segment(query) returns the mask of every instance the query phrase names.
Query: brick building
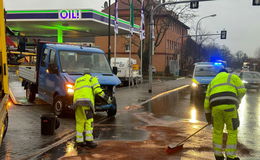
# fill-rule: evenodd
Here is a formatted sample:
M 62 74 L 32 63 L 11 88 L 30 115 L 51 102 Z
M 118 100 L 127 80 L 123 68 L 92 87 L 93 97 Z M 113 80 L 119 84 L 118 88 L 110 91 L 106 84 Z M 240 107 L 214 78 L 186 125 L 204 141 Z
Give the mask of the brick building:
M 165 11 L 165 12 L 155 15 L 159 20 L 156 24 L 155 30 L 160 30 L 160 28 L 165 27 L 165 23 L 159 19 L 161 18 L 163 19 L 167 17 L 170 21 L 167 25 L 167 29 L 165 29 L 165 33 L 160 40 L 160 44 L 156 47 L 155 52 L 153 56 L 153 65 L 157 72 L 165 72 L 168 66 L 168 71 L 171 71 L 171 68 L 175 68 L 175 70 L 180 67 L 176 67 L 176 65 L 179 66 L 178 54 L 182 45 L 184 42 L 183 35 L 187 35 L 189 27 L 180 21 L 179 21 L 177 16 L 171 11 Z M 117 35 L 117 47 L 116 49 L 117 57 L 129 57 L 129 35 Z M 121 18 L 129 21 L 130 17 L 129 10 L 129 0 L 119 0 L 119 18 Z M 133 46 L 132 44 L 132 58 L 136 59 L 140 65 L 140 59 L 138 55 L 140 44 L 139 34 L 132 37 Z M 106 35 L 101 37 L 95 37 L 95 45 L 98 46 L 107 53 L 108 51 L 108 38 Z M 135 14 L 135 24 L 140 24 L 140 7 L 141 9 L 140 3 L 136 0 L 134 0 Z M 114 54 L 114 36 L 111 36 L 111 58 Z M 149 32 L 148 25 L 148 16 L 144 16 L 146 17 L 146 38 L 147 38 L 146 42 L 148 43 L 148 30 Z M 111 6 L 111 14 L 114 15 L 114 3 Z M 108 7 L 102 12 L 108 13 Z M 155 36 L 158 36 L 159 32 L 155 32 Z M 113 34 L 113 27 L 110 28 Z M 146 6 L 148 2 L 146 0 L 145 4 Z

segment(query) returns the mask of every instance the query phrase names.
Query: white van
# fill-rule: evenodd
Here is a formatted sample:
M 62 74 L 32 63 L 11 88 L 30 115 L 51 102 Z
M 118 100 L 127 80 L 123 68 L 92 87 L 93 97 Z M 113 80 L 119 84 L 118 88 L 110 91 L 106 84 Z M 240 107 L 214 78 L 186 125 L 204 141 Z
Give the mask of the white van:
M 141 81 L 142 77 L 140 74 L 140 70 L 139 67 L 135 67 L 133 66 L 138 66 L 137 63 L 137 61 L 135 59 L 131 58 L 131 62 L 130 75 L 129 72 L 129 58 L 125 57 L 117 57 L 116 60 L 116 65 L 114 65 L 115 61 L 115 58 L 111 58 L 111 65 L 112 67 L 115 66 L 118 68 L 118 72 L 117 74 L 118 78 L 122 81 L 123 84 L 128 84 L 129 80 L 129 75 L 130 77 L 131 83 L 137 83 Z

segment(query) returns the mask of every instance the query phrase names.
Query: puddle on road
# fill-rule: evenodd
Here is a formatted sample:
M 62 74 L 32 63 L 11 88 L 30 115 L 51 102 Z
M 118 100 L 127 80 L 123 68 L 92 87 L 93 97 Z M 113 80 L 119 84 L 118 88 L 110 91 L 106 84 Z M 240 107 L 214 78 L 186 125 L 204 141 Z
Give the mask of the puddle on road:
M 198 133 L 185 143 L 182 152 L 171 155 L 166 154 L 165 150 L 168 144 L 171 143 L 175 145 L 202 127 L 205 123 L 199 121 L 204 119 L 203 105 L 197 106 L 190 104 L 189 93 L 189 89 L 185 89 L 166 96 L 158 98 L 144 105 L 144 107 L 136 106 L 127 106 L 124 110 L 133 111 L 133 115 L 122 113 L 116 122 L 107 122 L 104 124 L 99 124 L 95 127 L 99 130 L 98 138 L 99 146 L 95 149 L 91 150 L 82 148 L 76 149 L 72 142 L 68 142 L 67 144 L 52 150 L 44 155 L 55 159 L 62 156 L 61 160 L 74 159 L 93 159 L 97 160 L 106 159 L 111 159 L 112 156 L 114 160 L 125 159 L 137 160 L 141 159 L 146 160 L 155 159 L 188 160 L 194 159 L 207 160 L 214 160 L 212 146 L 212 135 L 210 127 L 207 128 Z M 253 151 L 239 142 L 238 149 L 238 154 L 243 157 L 250 157 Z M 63 147 L 63 155 L 58 152 Z
M 153 113 L 154 116 L 159 118 L 172 120 L 181 119 L 189 119 L 194 121 L 199 120 L 205 120 L 204 115 L 203 103 L 194 104 L 190 102 L 190 88 L 186 88 L 179 91 L 174 92 L 168 95 L 157 98 L 145 104 L 144 105 L 143 111 Z
M 60 160 L 75 159 L 93 159 L 97 160 L 102 159 L 111 159 L 118 160 L 125 159 L 138 160 L 140 159 L 145 160 L 156 159 L 189 160 L 191 156 L 193 159 L 212 160 L 212 153 L 209 149 L 211 146 L 210 140 L 198 138 L 200 136 L 194 136 L 193 140 L 196 143 L 188 141 L 185 145 L 183 151 L 172 155 L 168 155 L 165 151 L 169 143 L 176 144 L 185 138 L 189 134 L 195 131 L 199 127 L 205 124 L 203 123 L 198 123 L 194 124 L 189 122 L 175 122 L 167 125 L 170 126 L 159 126 L 155 125 L 143 126 L 137 127 L 141 130 L 145 131 L 149 133 L 149 135 L 147 139 L 143 141 L 124 141 L 120 140 L 116 141 L 99 141 L 99 146 L 95 149 L 88 149 L 80 148 L 77 150 L 72 142 L 68 142 L 63 148 L 64 155 Z M 38 159 L 49 159 L 58 158 L 54 156 L 56 154 L 60 155 L 60 150 L 54 150 L 46 154 Z M 199 148 L 195 153 L 194 151 L 195 146 Z M 209 156 L 205 156 L 206 153 Z M 208 158 L 202 158 L 204 157 L 210 157 Z M 208 134 L 208 132 L 204 132 Z

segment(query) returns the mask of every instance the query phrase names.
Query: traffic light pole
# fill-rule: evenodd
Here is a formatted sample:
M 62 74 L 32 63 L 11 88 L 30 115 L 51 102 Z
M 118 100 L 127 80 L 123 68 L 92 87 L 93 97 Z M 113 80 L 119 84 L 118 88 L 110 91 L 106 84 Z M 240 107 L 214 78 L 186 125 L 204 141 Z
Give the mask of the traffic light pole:
M 215 1 L 213 0 L 191 0 L 187 1 L 183 1 L 173 2 L 163 3 L 158 5 L 151 9 L 150 14 L 150 25 L 149 23 L 150 31 L 150 43 L 149 60 L 149 77 L 148 92 L 151 93 L 152 93 L 152 75 L 153 77 L 152 72 L 152 57 L 154 54 L 154 45 L 155 41 L 154 28 L 154 14 L 157 9 L 161 7 L 167 5 L 178 4 L 189 3 L 196 2 L 211 1 Z
M 109 0 L 109 16 L 108 20 L 109 18 L 108 23 L 108 61 L 110 66 L 111 62 L 111 0 Z

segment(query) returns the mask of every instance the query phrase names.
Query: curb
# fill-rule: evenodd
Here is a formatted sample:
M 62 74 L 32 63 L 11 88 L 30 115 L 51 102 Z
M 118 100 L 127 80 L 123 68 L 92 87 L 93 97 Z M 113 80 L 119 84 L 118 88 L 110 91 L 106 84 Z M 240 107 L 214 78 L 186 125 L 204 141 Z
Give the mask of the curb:
M 185 77 L 181 77 L 179 78 L 175 79 L 177 80 L 182 80 L 187 78 Z

